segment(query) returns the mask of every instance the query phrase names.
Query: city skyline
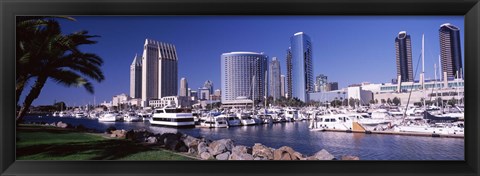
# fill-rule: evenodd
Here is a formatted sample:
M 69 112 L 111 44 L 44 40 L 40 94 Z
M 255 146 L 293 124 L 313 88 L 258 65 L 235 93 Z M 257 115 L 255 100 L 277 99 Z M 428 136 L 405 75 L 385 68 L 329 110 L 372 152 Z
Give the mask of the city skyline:
M 264 52 L 269 58 L 277 57 L 281 63 L 281 67 L 286 68 L 285 51 L 290 45 L 289 39 L 294 33 L 305 32 L 312 38 L 313 48 L 313 75 L 324 74 L 329 75 L 330 79 L 339 83 L 339 87 L 345 87 L 350 84 L 362 82 L 383 83 L 396 78 L 395 59 L 395 48 L 391 40 L 401 31 L 408 31 L 412 38 L 412 49 L 413 67 L 415 67 L 420 53 L 421 35 L 425 33 L 425 62 L 426 78 L 433 78 L 433 64 L 438 62 L 438 57 L 440 48 L 438 31 L 441 24 L 450 23 L 460 28 L 460 42 L 464 42 L 463 25 L 463 16 L 407 17 L 324 17 L 320 16 L 302 17 L 179 17 L 75 17 L 78 22 L 62 21 L 63 32 L 86 30 L 93 34 L 100 35 L 99 44 L 83 48 L 91 52 L 98 53 L 105 61 L 104 71 L 106 76 L 106 81 L 95 85 L 96 95 L 90 95 L 80 88 L 67 88 L 52 84 L 47 85 L 34 105 L 53 104 L 54 100 L 63 101 L 70 105 L 78 105 L 92 103 L 95 96 L 97 105 L 105 100 L 110 101 L 113 96 L 123 93 L 129 93 L 129 66 L 132 62 L 132 56 L 143 51 L 141 46 L 146 37 L 176 45 L 179 60 L 178 67 L 178 78 L 184 77 L 189 80 L 190 87 L 194 90 L 201 86 L 205 80 L 210 80 L 220 88 L 220 61 L 218 56 L 222 53 L 238 51 Z M 160 21 L 169 28 L 146 29 L 139 26 L 146 26 Z M 252 28 L 238 28 L 234 26 L 252 26 Z M 265 25 L 270 26 L 266 28 L 256 28 Z M 281 74 L 286 76 L 286 69 Z M 382 72 L 381 76 L 375 73 Z M 463 44 L 461 48 L 463 54 Z

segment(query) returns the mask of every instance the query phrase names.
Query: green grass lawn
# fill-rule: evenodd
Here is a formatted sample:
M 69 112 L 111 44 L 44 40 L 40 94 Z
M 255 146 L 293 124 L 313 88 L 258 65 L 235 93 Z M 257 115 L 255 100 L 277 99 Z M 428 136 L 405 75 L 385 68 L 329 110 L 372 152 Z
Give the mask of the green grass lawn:
M 16 152 L 18 160 L 193 160 L 190 158 L 165 150 L 132 142 L 128 140 L 106 138 L 100 135 L 80 132 L 72 130 L 48 127 L 32 126 L 21 126 L 17 128 L 17 148 Z

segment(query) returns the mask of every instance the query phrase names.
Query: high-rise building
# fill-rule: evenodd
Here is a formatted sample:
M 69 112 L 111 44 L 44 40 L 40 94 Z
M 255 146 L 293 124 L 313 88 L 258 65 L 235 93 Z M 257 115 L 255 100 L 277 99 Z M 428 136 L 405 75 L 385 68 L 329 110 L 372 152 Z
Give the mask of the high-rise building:
M 130 66 L 130 97 L 135 99 L 136 98 L 141 98 L 142 86 L 142 61 L 136 54 L 131 65 Z
M 280 63 L 277 59 L 276 57 L 273 57 L 271 63 L 270 61 L 269 70 L 269 95 L 273 97 L 274 101 L 275 100 L 281 97 L 281 78 L 280 76 L 281 72 Z
M 291 86 L 291 97 L 295 99 L 295 97 L 304 102 L 309 102 L 308 93 L 315 91 L 314 90 L 313 67 L 312 44 L 309 36 L 302 32 L 299 32 L 294 34 L 290 39 L 291 43 L 290 49 L 291 55 L 291 59 L 286 63 L 290 65 L 289 75 L 288 81 L 292 81 L 288 85 Z M 288 60 L 288 53 L 287 58 Z
M 231 103 L 240 98 L 247 98 L 255 100 L 262 100 L 265 95 L 265 82 L 267 71 L 268 60 L 266 59 L 269 57 L 262 53 L 250 52 L 231 52 L 221 54 L 221 94 L 222 103 Z
M 201 100 L 209 100 L 210 98 L 210 89 L 206 87 L 202 87 L 198 89 L 198 99 Z
M 286 61 L 287 72 L 286 79 L 286 90 L 285 95 L 287 98 L 291 98 L 292 92 L 292 57 L 291 48 L 290 46 L 287 50 Z
M 439 31 L 441 56 L 442 74 L 446 71 L 447 79 L 453 79 L 457 77 L 463 79 L 463 69 L 461 49 L 460 37 L 460 32 L 459 28 L 449 23 L 441 24 Z M 458 72 L 458 77 L 457 75 Z
M 321 74 L 316 77 L 315 88 L 315 92 L 325 92 L 327 87 L 328 79 L 327 81 L 327 76 L 322 74 Z
M 399 83 L 400 82 L 413 82 L 414 80 L 413 74 L 412 57 L 411 42 L 410 35 L 407 35 L 406 31 L 401 31 L 395 39 L 396 57 L 397 73 L 397 77 L 401 76 L 400 77 Z
M 213 82 L 209 80 L 207 80 L 206 82 L 205 80 L 204 87 L 205 87 L 209 90 L 209 94 L 213 94 L 213 91 L 214 87 L 213 86 Z
M 286 88 L 285 90 L 286 86 L 286 82 L 285 75 L 281 75 L 281 84 L 280 82 L 281 88 L 281 97 L 285 97 L 286 95 L 285 96 L 286 92 Z
M 186 79 L 187 78 L 182 77 L 180 81 L 180 91 L 179 96 L 187 96 L 189 95 L 188 90 L 188 83 Z
M 174 45 L 153 40 L 147 38 L 145 41 L 143 54 L 142 59 L 142 106 L 148 106 L 149 100 L 155 99 L 159 99 L 166 96 L 173 96 L 177 95 L 178 79 L 178 65 L 177 67 L 178 60 L 176 50 Z

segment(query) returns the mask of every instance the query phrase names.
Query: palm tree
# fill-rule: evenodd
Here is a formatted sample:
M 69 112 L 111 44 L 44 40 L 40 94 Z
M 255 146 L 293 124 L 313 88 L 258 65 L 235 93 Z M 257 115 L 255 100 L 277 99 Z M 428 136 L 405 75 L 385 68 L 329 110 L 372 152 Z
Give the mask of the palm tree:
M 16 57 L 17 55 L 16 64 L 17 69 L 16 72 L 16 104 L 18 105 L 19 98 L 25 87 L 30 79 L 35 76 L 34 70 L 37 64 L 41 61 L 40 57 L 44 55 L 45 47 L 47 47 L 46 42 L 46 38 L 50 37 L 57 34 L 59 29 L 58 22 L 53 19 L 56 18 L 61 18 L 70 20 L 75 21 L 76 20 L 70 17 L 60 16 L 53 17 L 43 16 L 20 16 L 16 18 Z
M 62 34 L 58 23 L 53 20 L 49 20 L 47 27 L 37 29 L 40 35 L 33 36 L 33 42 L 26 44 L 19 50 L 25 54 L 18 57 L 17 62 L 21 64 L 17 68 L 17 75 L 23 79 L 17 79 L 17 96 L 21 95 L 21 90 L 29 78 L 37 78 L 25 100 L 24 99 L 23 105 L 17 115 L 17 122 L 21 120 L 34 100 L 39 96 L 44 85 L 49 78 L 55 81 L 59 84 L 69 87 L 74 86 L 78 87 L 83 86 L 90 93 L 94 92 L 93 86 L 87 78 L 90 78 L 98 82 L 104 81 L 104 76 L 100 68 L 104 61 L 98 56 L 94 54 L 81 52 L 78 47 L 85 44 L 93 44 L 98 43 L 90 39 L 99 36 L 88 35 L 88 31 L 81 31 L 66 35 Z

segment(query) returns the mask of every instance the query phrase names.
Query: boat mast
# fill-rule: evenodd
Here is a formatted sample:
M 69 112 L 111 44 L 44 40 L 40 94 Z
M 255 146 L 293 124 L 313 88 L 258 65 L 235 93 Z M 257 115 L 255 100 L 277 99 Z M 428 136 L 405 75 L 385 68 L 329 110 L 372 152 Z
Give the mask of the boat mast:
M 423 101 L 424 110 L 426 110 L 426 105 L 425 101 L 426 97 L 425 82 L 424 67 L 424 34 L 422 34 L 422 55 L 421 53 L 422 57 L 422 68 L 421 79 L 422 89 L 424 94 Z
M 255 108 L 255 86 L 254 82 L 255 78 L 255 75 L 253 75 L 252 80 L 252 109 L 254 112 Z

